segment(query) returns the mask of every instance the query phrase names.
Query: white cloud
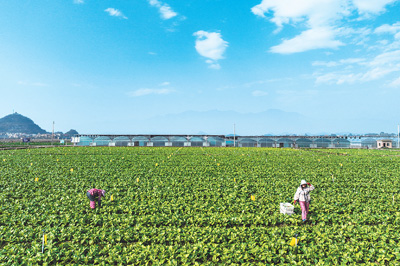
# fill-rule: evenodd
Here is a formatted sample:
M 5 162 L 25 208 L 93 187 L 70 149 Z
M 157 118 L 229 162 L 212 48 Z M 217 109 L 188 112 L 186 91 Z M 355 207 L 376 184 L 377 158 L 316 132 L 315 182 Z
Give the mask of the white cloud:
M 157 89 L 143 88 L 141 89 L 137 89 L 139 90 L 129 92 L 128 95 L 131 97 L 137 97 L 149 95 L 153 94 L 154 95 L 166 95 L 174 92 L 174 90 L 168 89 Z
M 364 81 L 370 81 L 377 80 L 386 76 L 391 73 L 398 71 L 400 69 L 393 68 L 382 67 L 378 67 L 371 69 L 364 74 L 360 79 L 360 81 L 366 82 Z
M 391 87 L 400 87 L 400 77 L 399 77 L 393 81 L 388 85 Z
M 256 90 L 252 92 L 252 95 L 256 97 L 267 96 L 268 94 L 269 93 L 264 91 L 258 90 Z
M 84 0 L 73 0 L 73 3 L 76 4 L 83 4 L 84 2 Z
M 169 86 L 170 84 L 170 82 L 164 82 L 159 85 L 161 86 Z
M 342 64 L 355 64 L 360 63 L 365 61 L 365 58 L 349 58 L 347 59 L 343 59 L 339 60 L 339 63 Z
M 374 30 L 369 30 L 365 28 L 353 29 L 349 28 L 345 31 L 353 32 L 354 35 L 365 36 L 369 34 L 380 34 L 378 35 L 388 34 L 392 35 L 394 39 L 381 37 L 377 38 L 365 39 L 364 47 L 368 52 L 364 53 L 364 58 L 353 57 L 336 61 L 314 61 L 312 65 L 318 67 L 318 72 L 314 72 L 315 84 L 346 84 L 361 83 L 377 81 L 384 86 L 398 87 L 400 72 L 400 21 L 393 24 L 384 24 L 378 27 Z M 371 7 L 370 12 L 381 12 L 382 9 Z M 355 54 L 359 51 L 354 50 Z
M 49 86 L 48 84 L 40 82 L 30 82 L 22 81 L 18 81 L 17 84 L 19 85 L 26 86 L 41 87 L 45 87 Z
M 228 46 L 228 42 L 224 41 L 222 38 L 220 33 L 216 32 L 197 31 L 193 35 L 197 37 L 195 47 L 198 53 L 203 56 L 210 59 L 215 60 L 223 59 L 223 55 L 225 51 Z
M 391 73 L 400 71 L 400 49 L 395 51 L 385 52 L 377 56 L 369 62 L 364 64 L 370 69 L 362 76 L 361 81 L 367 81 L 376 80 L 384 77 Z
M 254 14 L 258 16 L 265 17 L 265 13 L 273 15 L 270 21 L 274 23 L 279 27 L 281 27 L 286 24 L 302 22 L 306 22 L 310 28 L 317 26 L 328 25 L 332 22 L 348 12 L 348 8 L 346 2 L 338 0 L 263 0 L 259 5 L 255 6 L 251 9 Z
M 400 64 L 400 50 L 394 50 L 396 51 L 385 52 L 375 57 L 372 61 L 368 63 L 368 65 L 373 66 L 392 66 L 396 64 Z
M 220 64 L 215 61 L 211 60 L 206 60 L 206 63 L 209 64 L 209 68 L 219 70 L 221 68 Z
M 385 40 L 378 40 L 378 44 L 385 46 L 385 45 L 389 44 L 389 41 L 384 39 Z
M 378 34 L 382 33 L 386 33 L 395 34 L 400 31 L 400 22 L 398 22 L 391 25 L 387 24 L 381 25 L 380 27 L 376 28 L 374 32 Z
M 358 45 L 363 45 L 370 40 L 371 29 L 366 27 L 359 28 L 343 27 L 337 27 L 334 29 L 334 33 L 337 39 L 338 38 L 342 38 L 346 39 L 347 38 L 350 42 L 350 43 Z
M 378 13 L 384 11 L 385 11 L 385 6 L 398 0 L 352 0 L 353 3 L 360 13 Z
M 308 30 L 304 31 L 299 35 L 289 40 L 285 40 L 280 44 L 276 46 L 271 47 L 270 51 L 274 53 L 287 54 L 302 52 L 315 49 L 331 48 L 334 49 L 340 46 L 345 45 L 340 41 L 333 39 L 335 38 L 333 30 L 329 28 L 313 28 Z
M 298 97 L 307 96 L 311 96 L 316 95 L 318 94 L 318 90 L 283 90 L 277 90 L 276 93 L 280 95 L 287 96 L 294 96 L 298 98 Z
M 268 82 L 271 82 L 268 80 L 256 80 L 258 81 L 254 81 L 243 84 L 243 87 L 250 88 L 255 86 L 262 85 Z
M 356 12 L 362 16 L 357 19 L 365 19 L 373 15 L 385 11 L 385 6 L 398 0 L 262 0 L 261 3 L 255 6 L 251 9 L 252 13 L 259 17 L 268 18 L 270 22 L 274 23 L 277 27 L 276 33 L 280 31 L 287 24 L 300 28 L 299 25 L 306 28 L 298 35 L 290 39 L 285 39 L 282 43 L 271 48 L 270 52 L 286 54 L 302 52 L 315 49 L 335 49 L 345 44 L 339 38 L 344 38 L 352 35 L 357 37 L 356 29 L 347 28 L 347 30 L 341 26 L 345 18 L 351 23 L 353 21 L 349 17 L 355 16 Z M 365 40 L 361 39 L 356 42 L 360 45 L 364 44 Z
M 352 84 L 360 80 L 362 76 L 362 74 L 353 74 L 355 73 L 346 74 L 333 72 L 333 73 L 324 74 L 317 77 L 316 80 L 316 84 L 324 84 L 322 83 L 331 84 L 336 84 L 338 85 L 346 83 Z
M 344 65 L 356 64 L 364 62 L 366 60 L 363 58 L 347 58 L 349 59 L 344 59 L 337 61 L 331 61 L 327 62 L 321 61 L 316 61 L 312 62 L 312 66 L 317 66 L 334 67 Z
M 124 19 L 128 19 L 120 10 L 112 8 L 108 8 L 103 11 L 107 12 L 110 16 L 120 17 Z
M 193 35 L 197 37 L 195 43 L 195 48 L 198 53 L 203 57 L 207 58 L 206 63 L 208 63 L 210 68 L 217 69 L 221 68 L 217 61 L 224 58 L 223 54 L 228 46 L 228 42 L 224 41 L 220 33 L 216 32 L 207 32 L 202 30 L 194 33 Z
M 314 66 L 341 67 L 338 70 L 327 73 L 320 74 L 320 73 L 315 74 L 316 78 L 316 84 L 320 84 L 324 83 L 331 84 L 338 84 L 338 85 L 346 83 L 350 84 L 358 82 L 360 83 L 365 82 L 373 81 L 385 78 L 386 79 L 390 79 L 390 74 L 396 73 L 400 75 L 400 50 L 396 50 L 394 51 L 384 52 L 379 54 L 373 58 L 368 60 L 363 58 L 352 58 L 340 60 L 337 62 L 320 62 L 318 61 L 313 63 Z M 342 68 L 342 66 L 348 64 L 355 64 L 360 67 L 355 71 L 349 71 L 353 69 Z M 392 86 L 397 84 L 396 80 L 390 83 Z
M 167 20 L 172 18 L 178 15 L 175 11 L 173 11 L 171 7 L 168 4 L 160 2 L 161 1 L 155 0 L 148 0 L 148 1 L 150 5 L 155 7 L 158 8 L 162 19 Z
M 313 63 L 312 61 L 312 66 L 317 66 L 332 67 L 338 66 L 338 62 L 332 61 L 327 62 L 321 61 L 314 61 Z
M 400 40 L 400 22 L 395 22 L 397 23 L 391 24 L 393 25 L 385 24 L 375 29 L 374 33 L 379 34 L 383 34 L 388 33 L 386 34 L 391 34 L 395 37 L 393 38 Z

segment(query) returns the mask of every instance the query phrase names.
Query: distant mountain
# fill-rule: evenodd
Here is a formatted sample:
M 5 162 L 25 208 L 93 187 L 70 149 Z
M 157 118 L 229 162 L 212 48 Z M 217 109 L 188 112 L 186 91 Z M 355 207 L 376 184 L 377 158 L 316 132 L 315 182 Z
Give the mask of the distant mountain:
M 72 129 L 70 130 L 64 134 L 64 137 L 68 137 L 69 138 L 74 136 L 75 135 L 79 134 L 76 130 Z
M 13 114 L 8 115 L 0 119 L 0 132 L 3 133 L 14 133 L 35 134 L 46 134 L 47 132 L 41 128 L 36 124 L 29 118 L 17 113 L 13 113 Z
M 236 126 L 236 136 L 242 135 L 261 135 L 267 132 L 288 132 L 292 134 L 299 131 L 305 124 L 309 124 L 307 118 L 300 114 L 295 112 L 287 112 L 275 109 L 271 109 L 263 112 L 255 113 L 241 113 L 233 111 L 221 111 L 217 110 L 203 111 L 188 111 L 176 114 L 161 115 L 147 119 L 132 121 L 131 125 L 140 126 L 140 132 L 145 132 L 159 134 L 194 134 L 200 131 L 210 134 L 229 134 L 233 135 L 234 123 Z

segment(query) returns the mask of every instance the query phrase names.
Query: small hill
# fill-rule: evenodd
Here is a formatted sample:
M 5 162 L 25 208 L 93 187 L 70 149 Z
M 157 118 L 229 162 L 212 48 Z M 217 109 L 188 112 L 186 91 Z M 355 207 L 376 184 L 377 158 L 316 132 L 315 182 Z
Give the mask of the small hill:
M 74 136 L 75 135 L 79 134 L 76 130 L 72 129 L 70 130 L 64 134 L 64 136 L 69 138 Z
M 29 118 L 17 113 L 13 113 L 13 114 L 8 115 L 0 119 L 0 133 L 14 133 L 35 134 L 46 134 L 47 132 L 41 128 L 36 124 Z

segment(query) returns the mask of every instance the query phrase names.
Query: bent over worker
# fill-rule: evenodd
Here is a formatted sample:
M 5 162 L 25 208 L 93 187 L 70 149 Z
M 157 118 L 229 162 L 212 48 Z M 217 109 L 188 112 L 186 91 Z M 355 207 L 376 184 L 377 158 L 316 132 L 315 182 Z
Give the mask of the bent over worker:
M 302 221 L 305 222 L 307 218 L 307 216 L 309 209 L 309 205 L 311 200 L 310 191 L 314 190 L 316 188 L 304 180 L 301 180 L 301 183 L 296 192 L 294 196 L 294 206 L 298 200 L 302 211 Z
M 105 190 L 93 188 L 87 191 L 87 197 L 89 198 L 90 202 L 90 208 L 95 209 L 96 204 L 95 203 L 96 199 L 100 208 L 101 206 L 101 197 L 104 197 L 106 192 L 105 191 Z

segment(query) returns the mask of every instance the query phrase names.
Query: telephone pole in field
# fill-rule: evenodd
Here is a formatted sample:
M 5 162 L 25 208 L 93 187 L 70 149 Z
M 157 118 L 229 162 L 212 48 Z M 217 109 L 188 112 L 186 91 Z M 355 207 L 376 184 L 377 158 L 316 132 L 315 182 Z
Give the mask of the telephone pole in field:
M 235 124 L 235 122 L 233 126 L 234 126 L 233 128 L 234 130 L 234 147 L 236 147 L 236 139 L 235 128 Z
M 54 126 L 55 122 L 53 120 L 52 133 L 51 143 L 53 146 L 54 132 Z

